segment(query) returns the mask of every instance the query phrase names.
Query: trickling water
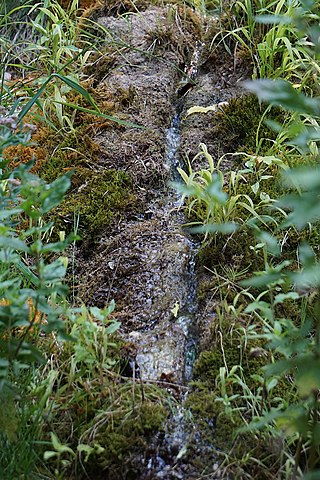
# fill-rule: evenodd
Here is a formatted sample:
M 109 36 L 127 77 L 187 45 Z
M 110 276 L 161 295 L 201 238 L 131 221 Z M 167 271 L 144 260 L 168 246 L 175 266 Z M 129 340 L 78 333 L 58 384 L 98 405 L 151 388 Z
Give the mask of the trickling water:
M 183 474 L 175 468 L 180 459 L 182 459 L 187 452 L 187 446 L 193 434 L 188 418 L 188 412 L 184 405 L 187 397 L 187 393 L 183 393 L 179 405 L 169 421 L 167 426 L 167 430 L 158 453 L 155 458 L 149 460 L 148 468 L 153 471 L 155 478 L 160 479 L 183 478 Z M 187 290 L 187 297 L 182 309 L 178 311 L 175 319 L 175 323 L 184 334 L 184 369 L 182 377 L 182 381 L 186 384 L 192 380 L 192 371 L 196 353 L 196 337 L 195 314 L 197 309 L 196 286 L 195 258 L 197 247 L 196 243 L 188 236 L 184 234 L 184 240 L 188 245 L 189 258 L 187 265 L 187 272 L 180 272 L 184 276 L 184 280 Z M 175 182 L 182 181 L 178 171 L 178 167 L 182 167 L 178 152 L 180 144 L 180 121 L 179 114 L 175 114 L 170 127 L 167 132 L 166 139 L 166 164 L 172 178 Z M 181 200 L 176 192 L 171 192 L 168 197 L 168 205 L 173 204 L 174 208 L 171 211 L 171 218 L 173 223 L 181 225 L 185 220 L 184 214 L 178 207 Z
M 188 446 L 196 435 L 192 428 L 188 410 L 185 406 L 188 393 L 187 385 L 191 380 L 197 345 L 196 324 L 197 305 L 195 260 L 198 246 L 182 225 L 187 222 L 183 211 L 180 207 L 181 198 L 174 188 L 168 186 L 167 195 L 156 203 L 160 208 L 151 208 L 157 217 L 161 217 L 165 230 L 166 243 L 162 247 L 168 252 L 170 251 L 172 261 L 164 266 L 165 274 L 158 280 L 167 286 L 163 294 L 172 300 L 176 298 L 175 304 L 170 307 L 168 315 L 165 311 L 159 316 L 153 314 L 153 308 L 158 302 L 155 296 L 150 302 L 150 312 L 153 328 L 145 330 L 142 334 L 133 331 L 140 343 L 136 359 L 143 380 L 151 379 L 156 380 L 168 378 L 172 385 L 176 385 L 180 395 L 179 401 L 166 425 L 166 432 L 155 439 L 156 445 L 151 454 L 145 459 L 148 472 L 146 478 L 170 480 L 184 478 L 183 471 L 179 469 L 180 463 L 188 457 Z M 180 115 L 183 103 L 183 97 L 178 102 L 176 112 L 166 133 L 166 151 L 165 166 L 169 174 L 170 182 L 182 182 L 177 168 L 184 167 L 179 154 L 180 140 Z M 192 58 L 188 72 L 189 78 L 195 78 L 200 53 L 196 51 Z
M 171 174 L 172 179 L 175 181 L 181 181 L 180 176 L 177 169 L 182 166 L 179 158 L 178 151 L 180 144 L 180 117 L 177 112 L 173 118 L 170 128 L 167 130 L 166 137 L 166 165 Z
M 189 245 L 189 258 L 187 266 L 187 272 L 185 272 L 185 282 L 187 286 L 187 300 L 183 310 L 179 311 L 179 316 L 177 316 L 176 322 L 184 333 L 186 339 L 185 346 L 185 354 L 184 381 L 187 382 L 191 380 L 193 364 L 195 359 L 195 349 L 196 347 L 194 317 L 197 309 L 196 286 L 195 259 L 196 252 L 198 247 L 194 241 L 190 236 L 185 235 L 184 241 Z M 170 128 L 167 130 L 166 141 L 166 164 L 171 174 L 171 177 L 174 182 L 181 182 L 181 178 L 178 169 L 183 167 L 179 154 L 180 140 L 180 117 L 178 112 L 173 118 Z M 183 212 L 178 208 L 180 204 L 181 198 L 179 194 L 175 191 L 171 193 L 173 199 L 173 203 L 176 207 L 172 212 L 172 218 L 174 223 L 182 225 L 186 220 Z

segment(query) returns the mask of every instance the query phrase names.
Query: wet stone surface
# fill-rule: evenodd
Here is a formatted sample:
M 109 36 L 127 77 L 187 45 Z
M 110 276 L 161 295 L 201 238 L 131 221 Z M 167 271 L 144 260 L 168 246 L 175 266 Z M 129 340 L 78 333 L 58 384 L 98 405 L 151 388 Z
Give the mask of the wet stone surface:
M 181 79 L 185 82 L 182 72 L 189 70 L 197 42 L 205 44 L 205 39 L 195 37 L 192 28 L 177 21 L 170 24 L 171 44 L 157 52 L 161 40 L 154 33 L 167 28 L 168 8 L 151 7 L 137 15 L 122 17 L 102 17 L 97 20 L 110 32 L 106 35 L 106 44 L 116 38 L 118 46 L 114 53 L 112 67 L 99 82 L 96 90 L 103 92 L 105 88 L 117 99 L 121 118 L 144 127 L 142 131 L 131 127 L 110 126 L 96 133 L 95 140 L 100 146 L 99 168 L 125 170 L 133 180 L 133 190 L 137 200 L 134 213 L 126 214 L 116 223 L 106 227 L 97 244 L 85 252 L 79 248 L 76 261 L 80 295 L 90 303 L 104 308 L 113 298 L 116 303 L 116 317 L 121 321 L 124 338 L 136 346 L 136 370 L 141 379 L 185 386 L 191 377 L 197 324 L 201 325 L 202 312 L 197 311 L 195 259 L 197 244 L 182 226 L 186 219 L 179 207 L 179 199 L 170 186 L 170 181 L 178 179 L 176 167 L 183 164 L 182 160 L 197 154 L 199 142 L 205 142 L 213 156 L 219 156 L 219 139 L 213 135 L 212 114 L 186 116 L 187 109 L 194 105 L 208 106 L 214 103 L 227 100 L 240 91 L 239 81 L 244 75 L 243 70 L 198 56 L 198 64 L 193 86 L 178 98 Z M 171 418 L 165 437 L 158 439 L 142 461 L 147 472 L 140 479 L 197 478 L 198 474 L 188 463 L 181 450 L 186 443 L 197 442 L 184 417 L 183 398 L 180 398 L 181 409 Z M 230 68 L 226 82 L 220 73 Z

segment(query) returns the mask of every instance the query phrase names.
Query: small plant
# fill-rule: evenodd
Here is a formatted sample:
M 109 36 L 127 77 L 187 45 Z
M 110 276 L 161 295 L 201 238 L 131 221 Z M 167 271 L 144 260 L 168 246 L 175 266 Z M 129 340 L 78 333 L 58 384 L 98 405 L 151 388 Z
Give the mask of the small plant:
M 116 122 L 120 124 L 127 124 L 124 121 L 102 113 L 88 91 L 81 83 L 81 71 L 93 51 L 90 42 L 82 40 L 82 47 L 78 46 L 77 38 L 78 32 L 76 12 L 78 8 L 78 0 L 73 0 L 66 11 L 57 0 L 46 0 L 43 6 L 40 2 L 33 5 L 26 4 L 10 10 L 0 10 L 0 29 L 2 26 L 6 34 L 0 38 L 0 51 L 3 61 L 0 67 L 0 104 L 16 111 L 21 103 L 25 104 L 19 108 L 19 117 L 21 121 L 31 111 L 37 115 L 37 109 L 42 114 L 36 118 L 47 123 L 50 127 L 56 130 L 62 129 L 66 131 L 73 131 L 76 113 L 80 111 L 93 114 Z M 11 69 L 32 72 L 31 76 L 13 81 L 6 81 L 6 76 Z M 29 33 L 28 40 L 22 36 L 22 40 L 15 43 L 17 33 L 15 29 L 17 25 L 25 27 Z M 85 107 L 70 101 L 72 94 L 79 94 L 83 99 Z M 22 57 L 19 62 L 15 60 L 18 55 Z
M 239 47 L 250 56 L 253 66 L 253 78 L 283 78 L 292 80 L 298 83 L 300 87 L 312 82 L 316 73 L 319 73 L 319 66 L 313 55 L 310 54 L 315 36 L 309 38 L 304 36 L 303 27 L 308 21 L 315 22 L 319 21 L 319 12 L 314 7 L 305 8 L 305 1 L 288 2 L 284 0 L 277 2 L 263 0 L 259 2 L 255 0 L 239 0 L 232 4 L 228 25 L 224 32 L 220 32 L 212 39 L 212 48 L 214 48 L 218 38 L 222 36 L 222 42 L 231 54 L 231 49 L 227 42 L 231 37 L 234 41 L 235 54 Z M 267 30 L 264 26 L 269 23 L 273 24 Z
M 231 233 L 239 227 L 236 223 L 244 224 L 251 218 L 265 222 L 272 219 L 267 214 L 267 208 L 274 204 L 274 200 L 268 195 L 261 192 L 258 203 L 254 202 L 249 194 L 238 193 L 240 182 L 247 182 L 246 174 L 254 175 L 254 182 L 251 186 L 252 191 L 256 194 L 260 187 L 260 182 L 274 177 L 266 172 L 268 168 L 278 166 L 285 167 L 281 160 L 271 157 L 264 157 L 250 156 L 246 164 L 246 169 L 233 172 L 229 175 L 228 183 L 221 167 L 224 156 L 215 164 L 205 144 L 200 144 L 200 151 L 193 160 L 203 156 L 208 162 L 210 168 L 193 171 L 189 161 L 189 174 L 180 168 L 178 170 L 185 185 L 177 185 L 183 199 L 187 197 L 191 199 L 188 204 L 188 216 L 200 218 L 187 225 L 204 225 L 196 231 L 208 233 L 218 232 Z M 260 165 L 265 165 L 265 168 L 260 168 Z
M 31 340 L 35 332 L 48 334 L 54 330 L 64 336 L 63 316 L 66 312 L 64 302 L 68 290 L 64 280 L 67 262 L 64 252 L 74 237 L 70 236 L 63 241 L 47 243 L 45 237 L 53 224 L 45 224 L 44 216 L 61 202 L 70 184 L 70 175 L 59 178 L 51 184 L 47 184 L 29 171 L 30 166 L 22 165 L 12 171 L 3 155 L 3 150 L 10 145 L 25 144 L 30 140 L 32 126 L 17 127 L 17 117 L 8 115 L 2 108 L 0 120 L 0 150 L 1 184 L 0 197 L 1 201 L 0 250 L 1 263 L 0 282 L 0 331 L 1 335 L 0 352 L 1 359 L 0 386 L 1 390 L 7 385 L 10 373 L 18 374 L 21 369 L 27 368 L 32 361 L 44 361 L 41 353 Z

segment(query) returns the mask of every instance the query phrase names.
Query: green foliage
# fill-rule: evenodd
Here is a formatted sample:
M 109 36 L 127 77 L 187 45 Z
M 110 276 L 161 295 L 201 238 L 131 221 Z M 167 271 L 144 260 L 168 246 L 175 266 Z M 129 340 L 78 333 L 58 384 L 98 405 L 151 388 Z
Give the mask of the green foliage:
M 289 79 L 299 82 L 303 85 L 314 84 L 314 72 L 319 73 L 319 66 L 310 49 L 312 45 L 304 34 L 307 30 L 312 40 L 316 40 L 316 34 L 312 27 L 307 28 L 306 24 L 320 21 L 316 2 L 310 2 L 310 6 L 305 6 L 303 1 L 299 2 L 288 2 L 284 0 L 277 2 L 266 0 L 261 1 L 251 0 L 238 0 L 229 6 L 232 14 L 226 19 L 223 30 L 217 34 L 212 41 L 213 47 L 219 37 L 228 50 L 241 46 L 242 51 L 247 52 L 252 61 L 254 78 L 282 78 Z M 271 23 L 270 28 L 265 27 L 264 23 Z M 234 40 L 234 44 L 230 46 L 230 38 Z
M 1 479 L 8 480 L 25 474 L 30 478 L 38 478 L 42 475 L 50 475 L 56 478 L 64 478 L 65 472 L 72 472 L 79 458 L 86 464 L 100 456 L 109 456 L 107 452 L 94 440 L 84 443 L 80 437 L 82 432 L 87 428 L 89 419 L 93 418 L 102 404 L 102 398 L 106 402 L 106 391 L 116 393 L 120 378 L 118 374 L 121 344 L 116 334 L 120 324 L 111 317 L 114 307 L 114 301 L 104 310 L 97 307 L 73 309 L 66 324 L 66 332 L 73 337 L 73 341 L 62 343 L 47 335 L 33 340 L 52 358 L 45 367 L 35 369 L 24 370 L 23 374 L 14 377 L 19 387 L 19 397 L 12 392 L 1 392 L 1 399 L 3 407 L 0 417 L 0 439 L 1 443 L 0 464 Z M 65 419 L 66 405 L 69 413 Z M 110 409 L 112 409 L 112 397 L 110 397 Z
M 1 392 L 1 401 L 2 407 L 0 417 L 0 441 L 1 445 L 0 458 L 0 471 L 2 480 L 8 480 L 22 477 L 35 478 L 35 464 L 40 466 L 42 462 L 38 446 L 39 439 L 41 438 L 43 425 L 43 416 L 44 412 L 40 405 L 35 403 L 29 396 L 28 385 L 32 384 L 34 379 L 32 373 L 26 374 L 26 369 L 22 375 L 18 376 L 20 391 L 23 395 L 19 402 L 12 392 L 8 393 Z
M 105 309 L 99 309 L 94 307 L 74 309 L 68 324 L 68 331 L 76 341 L 64 344 L 50 366 L 49 376 L 45 370 L 39 379 L 33 394 L 45 400 L 39 405 L 44 409 L 45 422 L 41 436 L 44 446 L 39 445 L 49 470 L 54 473 L 55 478 L 94 478 L 102 473 L 120 480 L 129 471 L 134 471 L 139 474 L 141 465 L 132 463 L 132 455 L 144 452 L 146 438 L 162 428 L 168 414 L 166 406 L 166 394 L 154 385 L 143 384 L 137 379 L 125 377 L 121 370 L 128 360 L 125 355 L 125 346 L 117 334 L 120 325 L 112 316 L 114 302 Z
M 294 121 L 283 129 L 292 149 L 304 157 L 305 166 L 293 169 L 286 169 L 282 172 L 283 196 L 273 202 L 278 211 L 284 212 L 281 220 L 278 216 L 272 227 L 269 221 L 265 223 L 257 216 L 246 220 L 241 229 L 250 228 L 256 237 L 255 251 L 263 256 L 263 267 L 254 276 L 240 283 L 248 298 L 245 309 L 242 314 L 249 325 L 243 333 L 247 341 L 261 341 L 270 363 L 252 375 L 250 382 L 242 376 L 242 365 L 240 361 L 232 368 L 234 361 L 228 360 L 224 347 L 222 352 L 224 363 L 217 374 L 217 358 L 212 358 L 217 384 L 221 393 L 217 401 L 224 405 L 224 411 L 228 416 L 240 415 L 243 425 L 241 432 L 250 432 L 262 439 L 265 435 L 276 438 L 282 435 L 286 440 L 286 461 L 279 467 L 281 472 L 293 478 L 317 478 L 320 458 L 320 438 L 318 433 L 320 376 L 319 369 L 320 308 L 319 304 L 320 284 L 319 255 L 307 242 L 300 243 L 297 250 L 283 261 L 280 237 L 285 238 L 289 232 L 305 229 L 319 231 L 319 217 L 318 200 L 320 193 L 320 175 L 318 165 L 306 163 L 318 153 L 319 131 L 319 100 L 305 95 L 294 85 L 284 80 L 263 80 L 247 83 L 248 88 L 257 94 L 259 99 L 295 113 Z M 320 30 L 313 22 L 317 17 L 317 12 L 312 13 L 313 2 L 301 2 L 300 7 L 292 10 L 297 32 L 319 38 Z M 293 21 L 293 17 L 272 18 L 273 22 L 283 26 Z M 293 387 L 289 396 L 289 386 L 279 389 L 290 377 Z M 220 207 L 221 200 L 213 195 L 211 200 Z M 253 381 L 261 384 L 257 391 L 252 390 Z M 211 227 L 212 216 L 206 231 L 215 231 L 215 226 Z M 201 197 L 198 192 L 193 191 L 196 201 L 200 201 Z M 279 124 L 270 122 L 271 126 L 279 131 Z M 204 354 L 203 359 L 210 362 L 210 356 Z M 260 188 L 260 178 L 253 188 Z M 288 302 L 296 308 L 287 309 Z M 313 59 L 318 55 L 316 47 Z M 307 54 L 312 56 L 312 51 L 308 50 Z M 309 25 L 305 20 L 312 19 Z M 205 215 L 203 221 L 208 221 Z
M 74 130 L 74 123 L 77 112 L 81 111 L 99 116 L 126 125 L 125 121 L 106 115 L 100 111 L 93 98 L 80 82 L 81 70 L 93 52 L 91 43 L 82 39 L 82 47 L 78 46 L 77 40 L 78 32 L 77 20 L 78 0 L 70 2 L 69 9 L 65 10 L 57 0 L 47 0 L 43 5 L 39 3 L 31 4 L 26 3 L 11 10 L 0 10 L 0 25 L 6 34 L 0 38 L 0 53 L 3 59 L 0 68 L 0 103 L 15 110 L 23 97 L 27 101 L 19 113 L 20 121 L 37 106 L 45 120 L 52 128 L 68 131 Z M 26 82 L 22 81 L 18 89 L 9 86 L 5 80 L 8 69 L 16 69 L 34 72 L 35 76 Z M 86 100 L 89 109 L 69 102 L 68 97 L 72 91 L 79 94 Z M 22 40 L 16 42 L 17 33 L 15 28 L 24 26 L 29 35 L 29 40 L 22 35 Z M 18 55 L 20 61 L 15 60 Z
M 277 219 L 267 213 L 275 202 L 269 195 L 262 191 L 256 199 L 252 200 L 252 193 L 257 194 L 260 189 L 261 181 L 273 179 L 275 169 L 286 168 L 285 164 L 279 159 L 273 156 L 263 157 L 245 155 L 250 158 L 245 165 L 245 169 L 225 175 L 221 167 L 223 156 L 216 166 L 212 157 L 204 144 L 200 144 L 201 149 L 194 160 L 203 155 L 208 162 L 210 168 L 193 171 L 189 162 L 189 176 L 182 168 L 177 169 L 186 185 L 177 185 L 184 198 L 189 197 L 188 214 L 200 219 L 188 225 L 203 225 L 193 231 L 201 233 L 231 233 L 235 231 L 243 224 L 247 223 L 251 218 L 264 224 L 268 222 L 277 223 Z M 240 193 L 241 183 L 253 181 L 251 188 L 251 195 L 244 193 Z M 284 210 L 276 207 L 280 214 L 285 216 Z
M 8 116 L 2 111 L 2 123 L 0 129 L 1 198 L 0 253 L 1 264 L 0 279 L 0 329 L 1 335 L 0 350 L 1 354 L 0 387 L 5 388 L 10 370 L 16 374 L 32 362 L 43 360 L 40 352 L 30 340 L 32 331 L 49 333 L 54 330 L 63 335 L 64 329 L 62 315 L 66 313 L 62 303 L 68 291 L 64 281 L 66 270 L 65 250 L 74 237 L 70 237 L 63 241 L 48 243 L 45 238 L 52 225 L 43 223 L 43 217 L 60 203 L 70 185 L 70 176 L 64 176 L 48 184 L 29 172 L 28 166 L 22 165 L 12 171 L 8 167 L 7 162 L 3 157 L 3 149 L 7 146 L 26 143 L 30 137 L 29 127 L 16 131 L 15 118 Z M 20 228 L 23 221 L 26 228 Z

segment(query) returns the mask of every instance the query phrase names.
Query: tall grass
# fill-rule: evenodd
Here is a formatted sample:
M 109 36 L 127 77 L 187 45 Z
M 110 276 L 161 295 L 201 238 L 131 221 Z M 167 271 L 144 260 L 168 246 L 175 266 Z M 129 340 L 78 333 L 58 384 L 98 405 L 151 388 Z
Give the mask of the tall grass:
M 123 124 L 127 123 L 101 112 L 86 88 L 81 84 L 82 68 L 89 61 L 90 55 L 94 52 L 91 41 L 86 40 L 87 34 L 82 35 L 77 16 L 78 8 L 78 0 L 73 0 L 66 11 L 57 0 L 46 0 L 42 3 L 26 2 L 22 5 L 9 10 L 8 6 L 3 5 L 0 11 L 0 53 L 2 60 L 0 67 L 0 104 L 13 111 L 19 111 L 20 120 L 31 111 L 37 114 L 42 113 L 37 118 L 46 122 L 53 129 L 69 131 L 74 129 L 75 116 L 79 110 L 99 116 Z M 73 102 L 72 98 L 78 94 L 82 95 L 85 106 L 81 106 Z

